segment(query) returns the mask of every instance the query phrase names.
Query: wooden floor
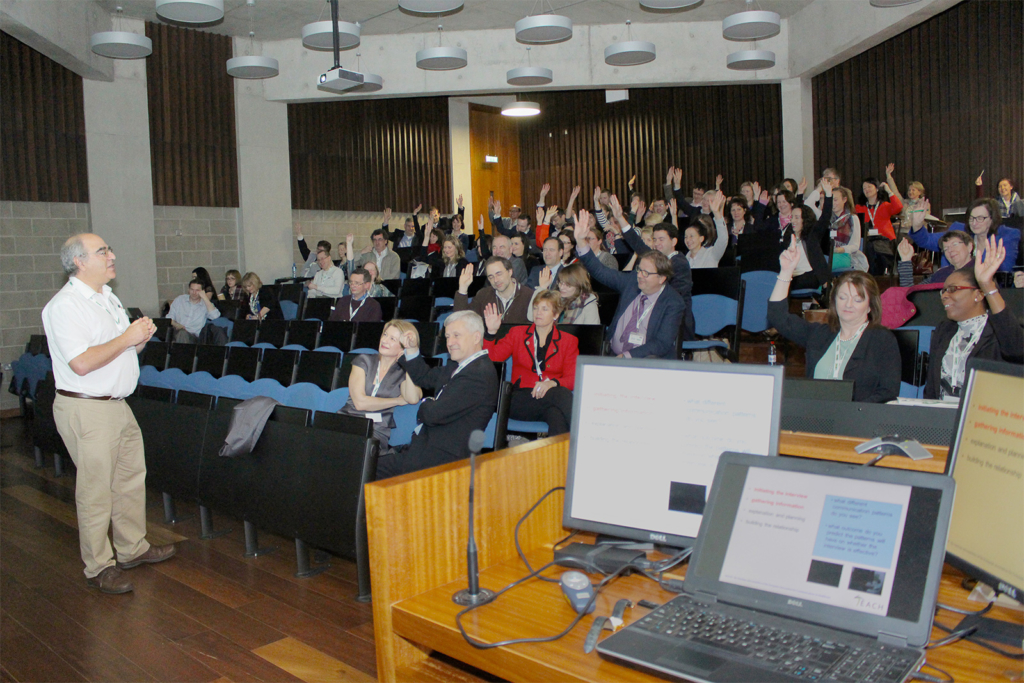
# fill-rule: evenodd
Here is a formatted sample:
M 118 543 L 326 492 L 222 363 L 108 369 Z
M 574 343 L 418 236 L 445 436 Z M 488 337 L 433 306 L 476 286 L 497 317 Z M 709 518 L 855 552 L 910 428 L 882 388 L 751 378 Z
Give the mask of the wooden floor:
M 149 539 L 154 543 L 178 542 L 178 557 L 159 565 L 144 565 L 128 572 L 136 591 L 125 595 L 108 596 L 86 586 L 78 546 L 73 477 L 53 478 L 52 460 L 46 469 L 35 470 L 30 442 L 22 419 L 5 419 L 0 424 L 0 681 L 376 681 L 371 606 L 356 601 L 355 563 L 334 558 L 330 571 L 311 579 L 294 578 L 294 544 L 289 540 L 261 534 L 262 545 L 278 545 L 278 553 L 246 560 L 241 525 L 222 518 L 217 523 L 235 527 L 229 535 L 210 541 L 199 540 L 198 510 L 179 507 L 179 512 L 197 516 L 176 526 L 163 524 L 160 496 L 151 490 L 148 497 Z

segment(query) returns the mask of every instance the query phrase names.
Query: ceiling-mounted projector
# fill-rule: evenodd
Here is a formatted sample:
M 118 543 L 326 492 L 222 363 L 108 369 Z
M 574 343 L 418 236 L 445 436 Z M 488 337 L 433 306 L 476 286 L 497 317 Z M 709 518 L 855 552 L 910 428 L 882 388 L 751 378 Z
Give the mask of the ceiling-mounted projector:
M 317 89 L 323 91 L 341 93 L 361 85 L 365 82 L 363 74 L 338 67 L 320 75 Z

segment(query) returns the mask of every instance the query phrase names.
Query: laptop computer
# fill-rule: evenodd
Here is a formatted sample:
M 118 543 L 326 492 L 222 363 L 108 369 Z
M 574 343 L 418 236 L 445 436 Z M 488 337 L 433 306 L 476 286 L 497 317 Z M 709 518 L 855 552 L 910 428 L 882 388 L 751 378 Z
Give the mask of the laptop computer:
M 904 681 L 920 666 L 930 634 L 942 568 L 955 484 L 950 477 L 913 471 L 792 458 L 769 458 L 724 452 L 719 462 L 681 595 L 597 645 L 601 654 L 625 663 L 696 681 Z

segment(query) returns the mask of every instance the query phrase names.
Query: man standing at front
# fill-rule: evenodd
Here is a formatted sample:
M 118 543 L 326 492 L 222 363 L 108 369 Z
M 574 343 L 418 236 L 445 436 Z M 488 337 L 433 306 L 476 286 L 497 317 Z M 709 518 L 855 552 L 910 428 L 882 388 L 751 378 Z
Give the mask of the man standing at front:
M 138 354 L 157 329 L 151 320 L 145 317 L 129 324 L 127 313 L 107 283 L 116 276 L 113 251 L 95 234 L 79 234 L 68 239 L 61 249 L 61 262 L 70 280 L 43 309 L 42 317 L 52 360 L 57 392 L 53 409 L 56 426 L 77 468 L 76 501 L 81 552 L 88 584 L 106 593 L 125 593 L 134 588 L 122 571 L 142 564 L 165 561 L 175 554 L 174 545 L 150 546 L 146 539 L 145 491 L 146 471 L 142 435 L 131 410 L 123 399 L 134 391 L 139 375 Z M 107 534 L 111 525 L 117 558 L 116 563 Z

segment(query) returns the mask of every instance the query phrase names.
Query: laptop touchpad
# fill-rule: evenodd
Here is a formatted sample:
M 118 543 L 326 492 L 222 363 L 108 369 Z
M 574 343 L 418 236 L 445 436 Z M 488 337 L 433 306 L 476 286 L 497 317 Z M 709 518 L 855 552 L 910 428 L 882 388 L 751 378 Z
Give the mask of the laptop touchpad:
M 707 673 L 714 671 L 728 662 L 718 657 L 695 651 L 684 646 L 675 649 L 656 661 L 660 664 L 670 665 L 674 668 L 679 668 L 686 671 L 697 671 Z

